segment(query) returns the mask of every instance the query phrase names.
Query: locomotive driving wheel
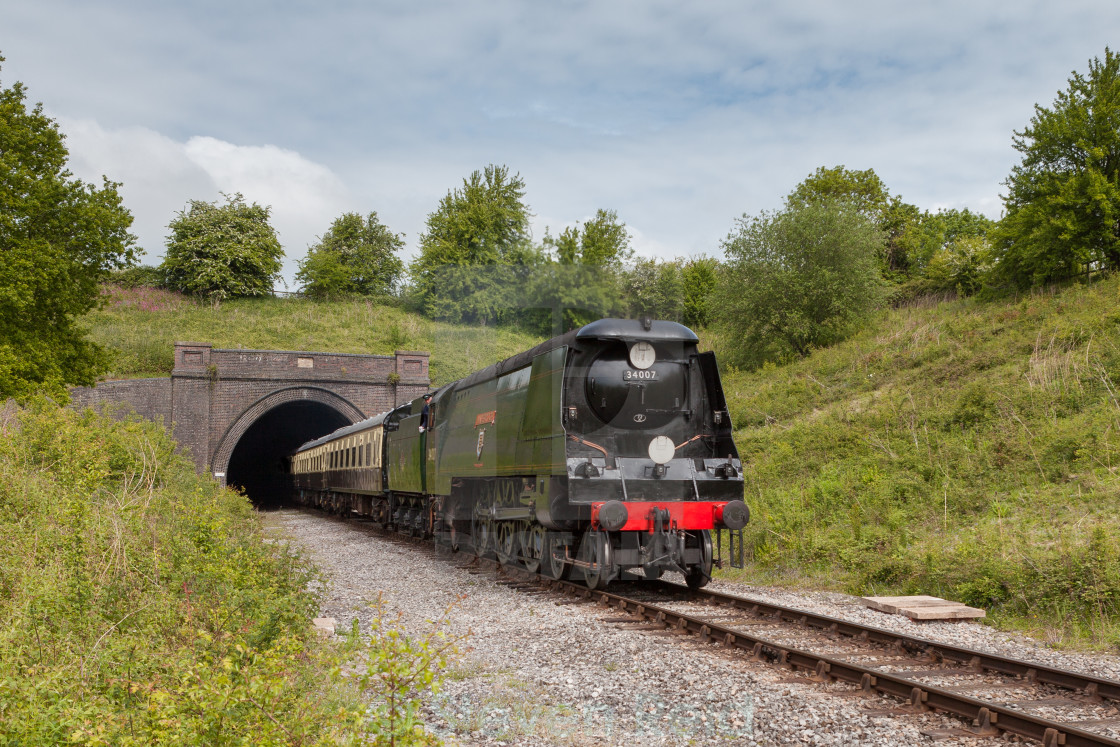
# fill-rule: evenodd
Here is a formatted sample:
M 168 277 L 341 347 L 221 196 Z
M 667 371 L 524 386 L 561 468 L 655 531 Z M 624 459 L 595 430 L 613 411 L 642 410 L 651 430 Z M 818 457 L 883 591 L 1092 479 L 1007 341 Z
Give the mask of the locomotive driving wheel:
M 590 566 L 584 568 L 585 582 L 589 589 L 594 590 L 604 589 L 607 585 L 612 574 L 613 568 L 610 539 L 606 532 L 598 531 L 588 531 L 584 537 L 581 553 Z
M 566 556 L 566 547 L 559 537 L 551 533 L 545 533 L 544 550 L 542 557 L 541 572 L 548 579 L 559 580 L 565 575 L 566 560 L 562 559 Z
M 499 562 L 504 565 L 509 565 L 513 559 L 516 546 L 516 537 L 513 522 L 507 521 L 503 521 L 498 524 L 496 535 L 495 551 Z
M 546 546 L 544 528 L 538 524 L 519 531 L 522 558 L 525 568 L 532 573 L 536 573 L 541 567 L 541 562 Z
M 472 516 L 471 525 L 471 540 L 474 551 L 477 556 L 482 557 L 490 550 L 491 538 L 491 524 L 488 518 L 476 514 Z

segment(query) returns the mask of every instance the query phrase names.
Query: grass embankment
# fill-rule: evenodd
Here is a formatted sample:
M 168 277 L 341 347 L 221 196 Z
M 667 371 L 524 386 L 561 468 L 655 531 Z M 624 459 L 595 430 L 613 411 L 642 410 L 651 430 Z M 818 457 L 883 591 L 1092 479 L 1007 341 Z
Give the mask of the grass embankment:
M 0 418 L 0 745 L 53 745 L 252 744 L 263 745 L 374 744 L 428 742 L 427 737 L 413 730 L 414 710 L 400 698 L 433 684 L 432 675 L 445 660 L 446 645 L 403 639 L 392 623 L 375 628 L 372 642 L 341 647 L 319 640 L 308 625 L 320 602 L 308 586 L 319 577 L 305 562 L 264 539 L 249 501 L 195 473 L 193 464 L 174 453 L 174 445 L 164 428 L 145 422 L 115 422 L 88 411 L 83 415 L 40 401 L 21 413 Z M 358 656 L 371 664 L 362 677 L 338 677 L 340 661 Z M 372 707 L 362 700 L 361 691 L 372 694 Z
M 299 298 L 238 299 L 226 301 L 216 308 L 174 293 L 147 288 L 125 289 L 107 285 L 108 304 L 84 318 L 93 339 L 116 354 L 109 378 L 131 378 L 169 375 L 173 367 L 173 345 L 175 341 L 208 342 L 219 348 L 284 349 L 392 355 L 397 349 L 422 350 L 431 352 L 431 376 L 434 385 L 444 384 L 532 346 L 542 339 L 506 328 L 460 326 L 434 322 L 400 309 L 360 300 L 323 302 Z
M 984 607 L 996 623 L 1043 633 L 1050 641 L 1120 646 L 1120 307 L 1120 277 L 1098 283 L 998 302 L 960 300 L 888 311 L 859 336 L 794 363 L 750 373 L 726 372 L 724 377 L 738 445 L 746 464 L 746 498 L 753 511 L 746 544 L 753 564 L 744 575 L 754 581 L 811 584 L 864 593 L 929 593 Z

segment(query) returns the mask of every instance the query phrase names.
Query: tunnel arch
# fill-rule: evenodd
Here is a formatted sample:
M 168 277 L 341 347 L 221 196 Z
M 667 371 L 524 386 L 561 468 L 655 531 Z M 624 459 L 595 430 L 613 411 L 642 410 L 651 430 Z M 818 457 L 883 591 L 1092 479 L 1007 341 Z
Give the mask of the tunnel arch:
M 268 507 L 281 504 L 289 485 L 283 471 L 283 458 L 302 443 L 364 419 L 365 415 L 352 403 L 335 393 L 322 388 L 301 386 L 282 389 L 268 394 L 250 405 L 235 418 L 220 439 L 211 466 L 213 472 L 222 483 L 242 487 L 257 507 Z

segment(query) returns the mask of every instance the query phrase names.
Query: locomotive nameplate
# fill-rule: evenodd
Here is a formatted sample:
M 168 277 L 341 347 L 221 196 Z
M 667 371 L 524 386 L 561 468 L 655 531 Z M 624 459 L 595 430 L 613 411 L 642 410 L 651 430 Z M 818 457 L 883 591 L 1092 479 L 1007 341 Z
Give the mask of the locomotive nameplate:
M 645 381 L 656 380 L 657 376 L 657 370 L 648 369 L 646 370 L 625 370 L 623 376 L 624 381 Z

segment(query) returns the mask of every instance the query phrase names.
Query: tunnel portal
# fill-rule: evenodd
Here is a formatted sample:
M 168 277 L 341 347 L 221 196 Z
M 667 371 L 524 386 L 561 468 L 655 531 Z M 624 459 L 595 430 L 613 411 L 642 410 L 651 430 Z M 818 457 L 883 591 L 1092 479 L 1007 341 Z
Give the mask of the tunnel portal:
M 285 460 L 299 445 L 350 424 L 350 420 L 336 409 L 324 403 L 308 400 L 297 400 L 280 404 L 262 415 L 246 429 L 231 452 L 226 474 L 226 484 L 242 489 L 257 508 L 264 509 L 278 508 L 291 498 L 292 482 L 288 474 Z

